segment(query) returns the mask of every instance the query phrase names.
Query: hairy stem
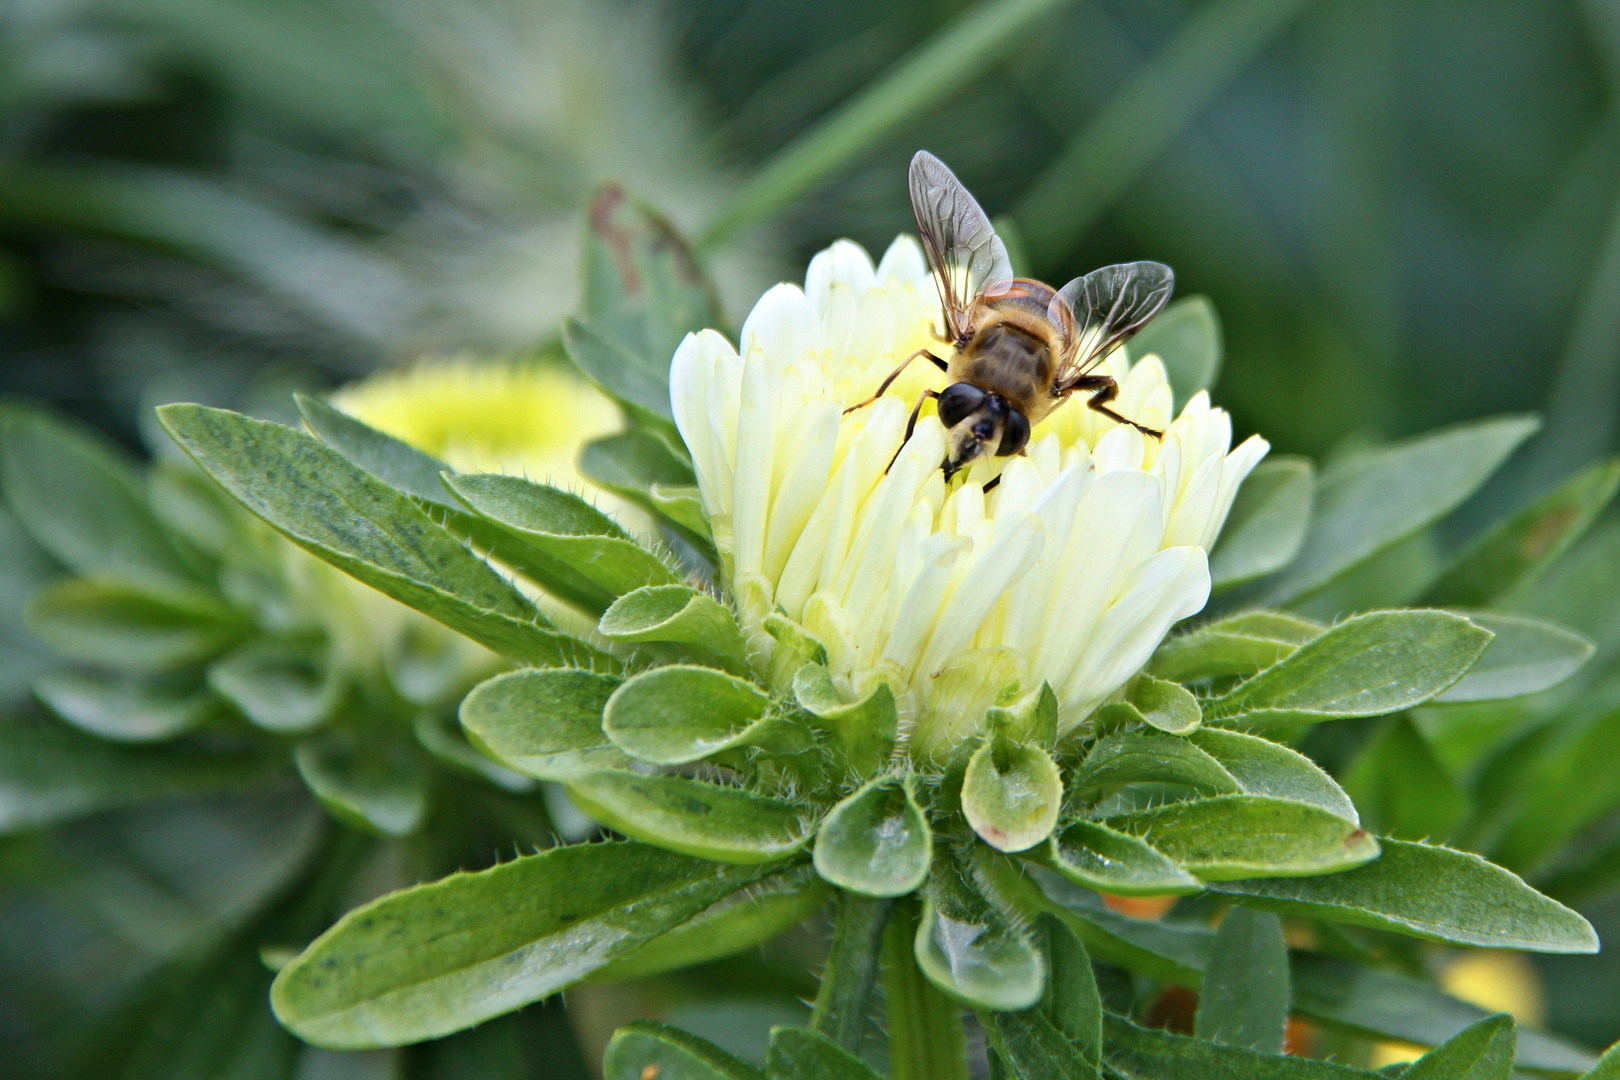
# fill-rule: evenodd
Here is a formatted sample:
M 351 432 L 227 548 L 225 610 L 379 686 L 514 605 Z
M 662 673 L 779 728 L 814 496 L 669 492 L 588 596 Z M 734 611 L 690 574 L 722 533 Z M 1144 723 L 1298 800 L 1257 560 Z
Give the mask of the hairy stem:
M 811 1027 L 852 1053 L 858 1054 L 866 1033 L 871 1011 L 871 998 L 877 975 L 884 931 L 893 900 L 868 897 L 841 890 L 836 895 L 836 914 L 830 953 L 814 1006 Z
M 900 900 L 883 937 L 884 984 L 888 1026 L 891 1080 L 967 1080 L 966 1043 L 960 1008 L 931 984 L 918 968 L 912 951 L 920 913 L 916 899 Z

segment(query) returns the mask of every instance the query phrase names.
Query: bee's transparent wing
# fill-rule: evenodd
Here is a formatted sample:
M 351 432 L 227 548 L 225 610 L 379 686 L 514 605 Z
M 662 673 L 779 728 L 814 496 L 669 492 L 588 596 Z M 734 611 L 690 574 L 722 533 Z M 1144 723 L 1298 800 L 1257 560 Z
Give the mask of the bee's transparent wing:
M 940 160 L 925 151 L 919 151 L 911 161 L 909 178 L 911 199 L 920 235 L 938 286 L 948 334 L 958 340 L 973 330 L 968 321 L 968 309 L 974 299 L 989 288 L 1012 280 L 1013 274 L 1007 251 L 977 201 Z
M 1062 394 L 1115 348 L 1133 336 L 1166 305 L 1174 289 L 1174 273 L 1168 266 L 1150 260 L 1106 266 L 1069 282 L 1057 294 L 1068 303 L 1074 313 L 1076 332 L 1055 377 L 1054 394 Z

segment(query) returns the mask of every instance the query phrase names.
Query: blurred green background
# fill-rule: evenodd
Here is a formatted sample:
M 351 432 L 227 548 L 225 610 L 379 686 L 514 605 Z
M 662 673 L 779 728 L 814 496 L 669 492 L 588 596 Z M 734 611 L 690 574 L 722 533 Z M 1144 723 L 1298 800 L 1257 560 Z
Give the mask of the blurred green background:
M 1058 282 L 1112 260 L 1153 257 L 1176 267 L 1181 295 L 1211 295 L 1226 326 L 1227 355 L 1218 395 L 1243 432 L 1260 430 L 1281 450 L 1322 456 L 1490 413 L 1539 410 L 1547 427 L 1463 517 L 1490 520 L 1615 446 L 1620 398 L 1620 0 L 828 0 L 5 0 L 0 3 L 0 393 L 47 400 L 135 445 L 149 404 L 182 398 L 243 405 L 294 384 L 322 386 L 426 355 L 544 352 L 576 299 L 579 216 L 599 182 L 619 180 L 706 244 L 734 323 L 759 291 L 840 235 L 879 249 L 910 224 L 903 166 L 918 146 L 944 158 L 1022 245 L 1025 270 Z M 1600 957 L 1548 962 L 1551 1025 L 1599 1046 L 1620 1036 L 1620 964 Z M 1620 939 L 1620 907 L 1592 912 L 1609 937 Z

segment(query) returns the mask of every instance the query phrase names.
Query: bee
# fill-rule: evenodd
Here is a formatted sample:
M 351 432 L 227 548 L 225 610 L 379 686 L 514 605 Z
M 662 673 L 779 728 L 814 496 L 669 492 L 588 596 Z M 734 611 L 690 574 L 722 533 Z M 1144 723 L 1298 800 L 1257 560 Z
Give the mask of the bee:
M 924 356 L 948 376 L 946 388 L 924 391 L 911 414 L 902 445 L 911 437 L 925 401 L 935 398 L 939 420 L 947 427 L 947 455 L 941 464 L 947 480 L 987 453 L 1003 457 L 1023 453 L 1033 427 L 1076 392 L 1088 394 L 1087 407 L 1156 439 L 1164 434 L 1122 416 L 1110 406 L 1120 390 L 1114 377 L 1093 370 L 1111 351 L 1131 338 L 1167 304 L 1174 287 L 1173 271 L 1161 263 L 1146 261 L 1108 266 L 1075 279 L 1057 291 L 1039 281 L 1014 277 L 1006 249 L 976 200 L 939 159 L 920 150 L 909 165 L 910 196 L 920 235 L 939 292 L 945 333 L 934 335 L 951 350 L 948 361 L 927 348 L 917 350 L 884 379 L 873 396 L 844 410 L 850 412 L 875 402 L 913 361 Z

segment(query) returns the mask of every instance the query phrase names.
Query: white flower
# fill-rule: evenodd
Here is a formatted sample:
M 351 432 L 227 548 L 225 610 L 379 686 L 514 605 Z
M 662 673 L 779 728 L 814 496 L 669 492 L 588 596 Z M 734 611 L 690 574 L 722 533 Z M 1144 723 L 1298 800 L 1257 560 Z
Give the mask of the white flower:
M 763 622 L 774 611 L 798 622 L 827 645 L 832 673 L 852 695 L 886 679 L 898 695 L 914 755 L 934 756 L 977 728 L 987 707 L 1049 683 L 1060 701 L 1060 731 L 1070 731 L 1135 675 L 1173 623 L 1202 609 L 1210 589 L 1206 557 L 1242 480 L 1270 447 L 1256 435 L 1230 452 L 1230 418 L 1199 392 L 1171 423 L 1171 390 L 1156 356 L 1130 363 L 1125 349 L 1115 350 L 1102 367 L 1120 381 L 1119 412 L 1166 433 L 1162 443 L 1089 410 L 1077 395 L 1035 428 L 1025 457 L 982 459 L 948 485 L 943 476 L 944 432 L 929 405 L 897 458 L 908 414 L 920 391 L 945 385 L 940 371 L 920 360 L 876 403 L 845 416 L 842 410 L 868 396 L 901 358 L 935 341 L 939 302 L 919 245 L 902 235 L 875 268 L 862 247 L 842 240 L 812 259 L 804 288 L 779 284 L 760 299 L 741 330 L 742 355 L 714 330 L 686 337 L 674 357 L 671 375 L 672 412 L 690 451 L 723 563 L 721 576 L 766 673 L 773 643 Z M 1001 482 L 987 494 L 982 485 L 999 473 Z

